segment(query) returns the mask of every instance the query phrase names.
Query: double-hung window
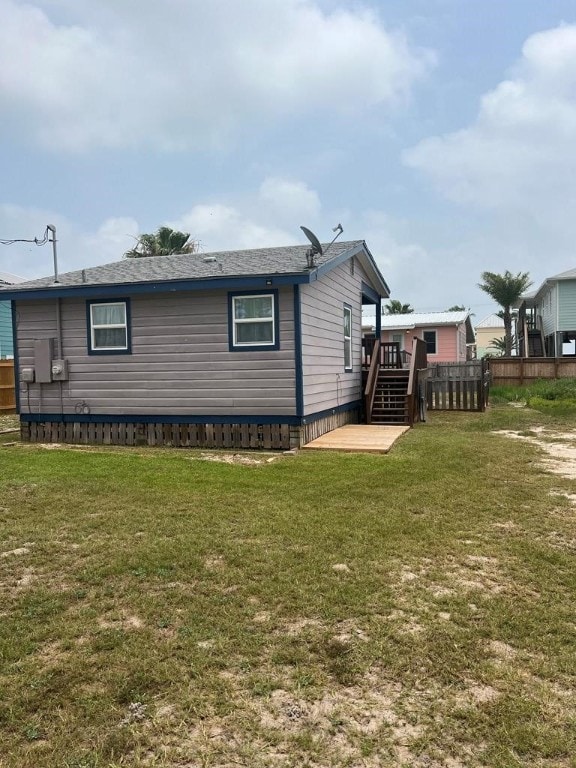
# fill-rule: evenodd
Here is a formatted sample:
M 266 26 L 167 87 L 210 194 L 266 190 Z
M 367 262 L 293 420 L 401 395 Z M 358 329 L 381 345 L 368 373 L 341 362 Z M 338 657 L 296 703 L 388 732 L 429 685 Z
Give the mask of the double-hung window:
M 352 308 L 348 305 L 345 304 L 343 314 L 343 329 L 344 351 L 344 371 L 352 371 L 353 366 L 352 363 Z
M 130 325 L 130 308 L 128 299 L 113 301 L 91 301 L 87 302 L 88 349 L 90 354 L 123 354 L 131 352 Z
M 423 339 L 426 344 L 426 348 L 427 354 L 431 355 L 435 355 L 437 352 L 437 334 L 436 330 L 423 331 Z
M 229 294 L 229 338 L 231 350 L 248 349 L 279 349 L 278 324 L 278 298 L 277 291 L 240 294 Z

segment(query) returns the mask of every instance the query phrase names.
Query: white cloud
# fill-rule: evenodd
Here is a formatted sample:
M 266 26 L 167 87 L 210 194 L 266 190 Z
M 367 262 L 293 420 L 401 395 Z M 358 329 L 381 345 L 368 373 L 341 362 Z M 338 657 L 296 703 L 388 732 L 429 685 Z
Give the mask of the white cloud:
M 259 192 L 259 200 L 260 206 L 265 206 L 277 220 L 293 223 L 294 221 L 311 222 L 317 218 L 321 210 L 320 200 L 317 192 L 311 189 L 303 182 L 274 177 L 269 177 L 262 182 Z
M 358 111 L 377 104 L 394 102 L 404 97 L 433 64 L 433 54 L 411 47 L 402 35 L 386 30 L 375 14 L 363 9 L 323 12 L 314 0 L 210 0 L 166 1 L 162 3 L 104 0 L 97 2 L 57 0 L 0 0 L 0 108 L 5 117 L 3 129 L 21 130 L 49 148 L 81 150 L 93 147 L 127 147 L 196 148 L 219 144 L 242 129 L 253 130 L 286 117 L 357 115 Z
M 563 25 L 557 28 L 535 34 L 524 43 L 521 59 L 514 68 L 509 79 L 503 81 L 492 91 L 483 96 L 476 121 L 467 128 L 444 136 L 428 138 L 404 154 L 406 164 L 425 173 L 446 197 L 459 203 L 477 206 L 483 209 L 524 212 L 549 223 L 550 227 L 566 227 L 573 233 L 573 211 L 576 200 L 574 181 L 576 170 L 576 25 Z M 568 209 L 571 213 L 559 217 L 557 213 Z
M 124 253 L 135 245 L 139 232 L 139 225 L 135 219 L 129 217 L 107 218 L 96 232 L 80 235 L 78 245 L 79 253 L 88 257 L 97 254 L 98 262 L 103 263 L 115 261 L 122 257 Z
M 299 180 L 276 177 L 268 177 L 262 181 L 256 194 L 244 197 L 240 200 L 229 202 L 200 203 L 174 221 L 169 222 L 169 226 L 189 233 L 200 242 L 201 248 L 206 251 L 229 249 L 240 249 L 293 244 L 301 241 L 303 236 L 295 222 L 312 224 L 321 214 L 321 203 L 318 193 Z

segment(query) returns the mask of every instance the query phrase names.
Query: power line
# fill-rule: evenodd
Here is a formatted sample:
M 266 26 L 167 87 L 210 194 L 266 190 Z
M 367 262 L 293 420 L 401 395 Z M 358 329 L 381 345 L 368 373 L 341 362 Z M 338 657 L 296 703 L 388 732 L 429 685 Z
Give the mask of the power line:
M 40 239 L 36 237 L 33 239 L 25 239 L 21 238 L 9 239 L 4 239 L 0 238 L 0 245 L 11 245 L 17 243 L 32 243 L 38 246 L 42 246 L 46 244 L 49 240 L 49 228 L 47 227 L 42 238 Z

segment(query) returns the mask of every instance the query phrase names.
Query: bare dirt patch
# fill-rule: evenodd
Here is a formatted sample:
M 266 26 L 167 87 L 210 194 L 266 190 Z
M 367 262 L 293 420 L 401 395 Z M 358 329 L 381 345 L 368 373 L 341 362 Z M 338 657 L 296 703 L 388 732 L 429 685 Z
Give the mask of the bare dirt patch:
M 280 455 L 250 456 L 245 454 L 215 453 L 201 453 L 200 456 L 191 457 L 190 460 L 195 461 L 204 461 L 249 466 L 254 466 L 270 464 L 280 458 Z
M 494 434 L 502 435 L 511 439 L 520 440 L 539 447 L 548 456 L 540 462 L 541 467 L 550 472 L 569 479 L 576 479 L 576 430 L 567 432 L 557 432 L 538 426 L 526 431 L 502 430 L 497 430 Z

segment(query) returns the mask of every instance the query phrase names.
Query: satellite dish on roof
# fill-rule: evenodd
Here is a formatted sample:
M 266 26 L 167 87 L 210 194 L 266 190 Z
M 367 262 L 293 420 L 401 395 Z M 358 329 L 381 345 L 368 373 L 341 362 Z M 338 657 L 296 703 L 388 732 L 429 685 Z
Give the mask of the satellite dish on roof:
M 343 232 L 343 228 L 340 223 L 335 226 L 332 231 L 337 233 L 324 251 L 318 239 L 314 233 L 306 227 L 302 226 L 300 227 L 311 244 L 311 248 L 309 248 L 306 254 L 307 258 L 307 266 L 310 268 L 315 266 L 314 257 L 317 253 L 321 255 L 329 250 L 329 249 L 335 241 Z
M 318 239 L 314 233 L 309 229 L 303 226 L 300 227 L 311 244 L 312 246 L 312 255 L 318 254 L 322 255 L 323 251 L 322 247 Z

